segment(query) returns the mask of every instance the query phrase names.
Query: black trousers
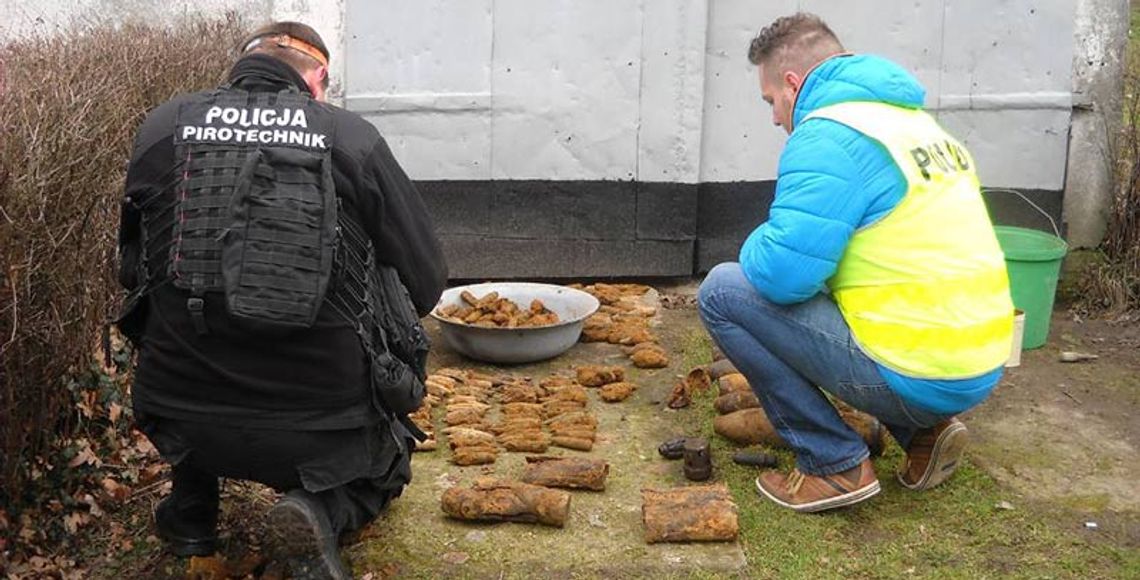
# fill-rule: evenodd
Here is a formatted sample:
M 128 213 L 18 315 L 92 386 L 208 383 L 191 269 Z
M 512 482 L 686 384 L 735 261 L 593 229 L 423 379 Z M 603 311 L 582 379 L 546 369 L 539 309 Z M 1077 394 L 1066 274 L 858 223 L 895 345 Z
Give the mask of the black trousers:
M 324 506 L 334 530 L 338 534 L 362 528 L 381 513 L 411 479 L 410 450 L 414 442 L 402 425 L 384 422 L 355 429 L 328 431 L 308 431 L 261 429 L 180 420 L 136 412 L 137 425 L 173 467 L 173 508 L 197 513 L 211 521 L 216 521 L 219 477 L 256 481 L 283 492 L 301 488 L 313 493 Z

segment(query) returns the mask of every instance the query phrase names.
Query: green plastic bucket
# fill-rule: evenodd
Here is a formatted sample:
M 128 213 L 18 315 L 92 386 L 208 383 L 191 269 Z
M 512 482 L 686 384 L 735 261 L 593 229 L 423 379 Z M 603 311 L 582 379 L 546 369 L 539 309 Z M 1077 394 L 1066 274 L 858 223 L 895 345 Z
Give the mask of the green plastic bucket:
M 1022 348 L 1027 350 L 1041 347 L 1045 344 L 1048 336 L 1055 294 L 1062 260 L 1067 251 L 1067 243 L 1059 237 L 1037 230 L 1006 226 L 995 226 L 995 230 L 1006 261 L 1014 307 L 1025 312 L 1024 330 Z

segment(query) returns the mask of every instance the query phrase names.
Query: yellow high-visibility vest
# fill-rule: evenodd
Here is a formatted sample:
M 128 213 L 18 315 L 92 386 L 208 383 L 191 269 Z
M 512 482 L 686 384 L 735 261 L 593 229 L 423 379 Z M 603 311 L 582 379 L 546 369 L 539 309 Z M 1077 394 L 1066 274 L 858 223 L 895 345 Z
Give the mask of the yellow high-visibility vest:
M 907 180 L 908 188 L 904 198 L 884 219 L 856 231 L 828 285 L 859 346 L 874 360 L 904 375 L 922 378 L 953 379 L 975 377 L 1000 367 L 1010 356 L 1014 313 L 1005 261 L 981 194 L 973 160 L 962 145 L 946 133 L 930 115 L 922 111 L 873 102 L 849 102 L 821 108 L 807 117 L 831 119 L 882 143 Z

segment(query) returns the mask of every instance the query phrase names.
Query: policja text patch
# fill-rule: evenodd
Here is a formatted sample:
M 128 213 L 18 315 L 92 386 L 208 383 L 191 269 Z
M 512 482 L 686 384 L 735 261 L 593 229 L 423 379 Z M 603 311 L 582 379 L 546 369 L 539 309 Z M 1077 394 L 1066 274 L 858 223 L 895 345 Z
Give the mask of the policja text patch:
M 932 165 L 944 173 L 949 173 L 959 171 L 965 171 L 970 169 L 969 156 L 962 147 L 951 140 L 947 139 L 942 143 L 935 142 L 928 145 L 913 148 L 909 152 L 918 169 L 925 180 L 930 181 Z
M 329 148 L 329 127 L 320 125 L 327 125 L 327 116 L 315 110 L 314 102 L 298 98 L 281 98 L 274 104 L 265 103 L 232 105 L 215 102 L 188 106 L 180 112 L 175 134 L 176 143 L 194 143 L 228 145 L 265 145 L 294 147 L 322 150 Z

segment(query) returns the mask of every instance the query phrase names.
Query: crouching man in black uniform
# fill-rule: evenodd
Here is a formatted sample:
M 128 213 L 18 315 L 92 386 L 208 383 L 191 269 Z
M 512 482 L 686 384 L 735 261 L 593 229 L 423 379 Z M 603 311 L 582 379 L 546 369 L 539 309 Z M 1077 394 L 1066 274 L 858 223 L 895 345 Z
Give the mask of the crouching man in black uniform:
M 424 203 L 376 129 L 359 116 L 323 102 L 328 80 L 328 52 L 317 32 L 304 24 L 284 22 L 263 27 L 247 39 L 225 85 L 217 89 L 178 97 L 152 111 L 138 132 L 127 178 L 120 233 L 120 280 L 129 293 L 118 325 L 136 346 L 139 358 L 132 398 L 138 424 L 173 468 L 173 492 L 155 508 L 157 533 L 176 555 L 207 555 L 215 552 L 220 477 L 259 481 L 285 493 L 266 518 L 271 556 L 286 561 L 295 577 L 350 577 L 336 550 L 339 536 L 370 523 L 410 480 L 410 451 L 418 432 L 406 416 L 421 404 L 428 343 L 419 322 L 439 298 L 448 273 Z

